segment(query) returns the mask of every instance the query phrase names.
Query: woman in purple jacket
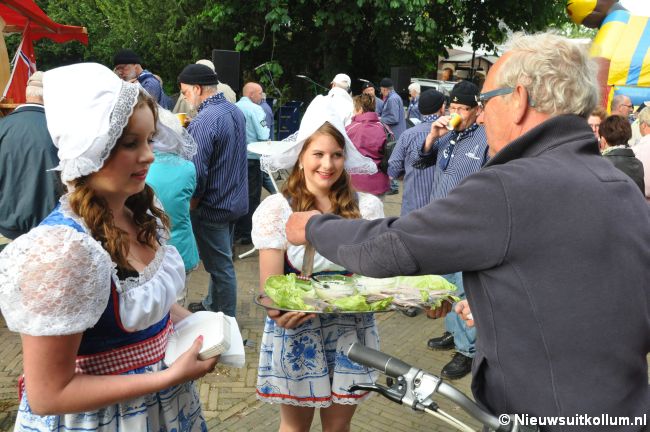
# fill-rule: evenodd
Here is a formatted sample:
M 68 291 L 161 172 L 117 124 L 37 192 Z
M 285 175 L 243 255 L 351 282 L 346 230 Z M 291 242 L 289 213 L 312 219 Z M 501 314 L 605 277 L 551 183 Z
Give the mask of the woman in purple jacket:
M 378 166 L 382 158 L 382 149 L 386 140 L 386 133 L 384 127 L 379 120 L 378 116 L 375 112 L 375 99 L 370 95 L 364 94 L 353 97 L 354 111 L 354 115 L 350 124 L 346 127 L 346 131 L 352 142 L 362 155 L 366 156 L 372 159 Z M 372 194 L 381 197 L 388 191 L 390 187 L 388 175 L 378 170 L 377 173 L 370 175 L 350 175 L 353 187 L 358 191 Z

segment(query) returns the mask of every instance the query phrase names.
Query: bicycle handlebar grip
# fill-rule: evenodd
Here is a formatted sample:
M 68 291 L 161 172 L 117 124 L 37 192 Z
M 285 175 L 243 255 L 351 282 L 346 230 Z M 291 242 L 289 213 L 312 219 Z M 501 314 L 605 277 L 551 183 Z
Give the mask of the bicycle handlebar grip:
M 411 366 L 404 362 L 379 351 L 369 348 L 355 341 L 348 350 L 347 355 L 350 359 L 358 363 L 381 371 L 387 375 L 395 378 L 407 374 L 411 368 Z

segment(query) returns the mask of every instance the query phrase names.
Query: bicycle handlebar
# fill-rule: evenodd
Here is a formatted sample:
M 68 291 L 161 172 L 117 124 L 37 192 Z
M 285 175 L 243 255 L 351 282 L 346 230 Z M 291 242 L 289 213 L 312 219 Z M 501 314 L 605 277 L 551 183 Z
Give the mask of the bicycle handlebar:
M 378 370 L 389 376 L 396 378 L 407 374 L 411 368 L 411 366 L 404 362 L 379 351 L 367 347 L 358 343 L 353 343 L 346 354 L 351 360 Z
M 421 377 L 428 376 L 436 381 L 435 388 L 431 388 L 431 392 L 436 392 L 455 403 L 474 418 L 492 430 L 499 431 L 538 431 L 537 427 L 530 428 L 516 423 L 502 425 L 497 417 L 486 411 L 456 388 L 431 375 L 424 372 L 400 360 L 381 352 L 367 347 L 359 343 L 353 343 L 346 354 L 352 361 L 378 370 L 389 376 L 396 378 L 401 377 L 412 380 L 416 376 Z M 387 391 L 381 391 L 383 395 L 396 402 L 402 403 L 402 398 L 398 401 L 386 395 Z M 384 387 L 375 386 L 385 390 Z

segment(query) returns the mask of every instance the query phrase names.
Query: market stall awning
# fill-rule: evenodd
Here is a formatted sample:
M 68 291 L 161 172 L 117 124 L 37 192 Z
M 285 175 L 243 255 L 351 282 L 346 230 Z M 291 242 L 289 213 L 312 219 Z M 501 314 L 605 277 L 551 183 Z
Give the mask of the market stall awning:
M 55 22 L 46 15 L 36 4 L 33 0 L 0 0 L 0 24 L 2 35 L 0 35 L 0 88 L 4 89 L 0 103 L 0 109 L 11 107 L 25 102 L 25 94 L 26 84 L 29 78 L 36 70 L 36 62 L 32 42 L 40 39 L 46 38 L 58 43 L 63 43 L 75 40 L 88 45 L 88 35 L 85 27 L 63 25 Z M 10 67 L 8 55 L 4 41 L 4 34 L 21 33 L 22 38 Z
M 87 45 L 88 41 L 88 35 L 85 27 L 71 26 L 59 24 L 55 22 L 51 19 L 35 4 L 34 0 L 0 0 L 0 15 L 6 23 L 4 33 L 23 33 L 29 24 L 30 35 L 32 40 L 38 40 L 42 38 L 48 38 L 58 43 L 62 43 L 75 40 Z

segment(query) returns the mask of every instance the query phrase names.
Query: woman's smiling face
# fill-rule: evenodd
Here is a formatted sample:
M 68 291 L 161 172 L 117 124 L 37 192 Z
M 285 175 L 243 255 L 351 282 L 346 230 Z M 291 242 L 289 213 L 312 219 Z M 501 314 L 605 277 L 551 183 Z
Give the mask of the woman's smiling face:
M 313 193 L 318 192 L 327 193 L 342 174 L 344 169 L 345 157 L 344 150 L 338 143 L 335 138 L 330 135 L 321 133 L 315 133 L 300 157 L 300 164 L 304 171 L 305 180 L 308 190 Z

